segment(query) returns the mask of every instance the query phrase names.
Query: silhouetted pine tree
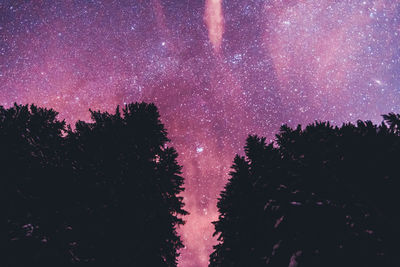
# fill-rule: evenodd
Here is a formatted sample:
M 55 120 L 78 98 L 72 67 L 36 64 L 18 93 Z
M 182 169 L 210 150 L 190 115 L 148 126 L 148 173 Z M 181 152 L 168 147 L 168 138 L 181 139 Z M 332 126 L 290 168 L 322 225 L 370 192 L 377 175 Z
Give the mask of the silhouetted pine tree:
M 77 210 L 72 228 L 76 238 L 73 254 L 77 262 L 84 262 L 94 266 L 176 266 L 177 250 L 183 246 L 174 228 L 184 222 L 178 216 L 187 214 L 183 209 L 182 198 L 177 196 L 183 189 L 183 179 L 180 175 L 181 168 L 176 162 L 177 154 L 174 149 L 165 147 L 168 140 L 164 127 L 159 120 L 159 115 L 155 106 L 142 103 L 126 105 L 121 114 L 119 107 L 114 114 L 91 111 L 93 123 L 77 122 L 75 131 L 70 131 L 67 138 L 70 144 L 75 174 L 75 178 L 79 189 L 76 193 Z
M 0 137 L 2 166 L 5 171 L 4 180 L 5 184 L 7 233 L 8 238 L 3 251 L 7 252 L 5 261 L 7 266 L 175 266 L 177 262 L 177 250 L 183 246 L 175 228 L 183 223 L 181 216 L 187 214 L 183 209 L 183 200 L 178 195 L 183 189 L 183 179 L 180 175 L 182 169 L 177 163 L 177 154 L 175 150 L 166 146 L 168 140 L 166 132 L 160 121 L 157 109 L 153 104 L 137 103 L 126 105 L 122 112 L 117 108 L 115 114 L 91 111 L 93 123 L 79 121 L 74 130 L 70 128 L 64 133 L 65 123 L 56 120 L 57 113 L 51 110 L 39 109 L 34 106 L 18 106 L 8 109 L 0 108 Z
M 39 108 L 34 105 L 15 105 L 7 109 L 0 107 L 0 160 L 2 181 L 1 194 L 4 198 L 5 207 L 2 218 L 6 225 L 3 229 L 6 237 L 2 243 L 0 265 L 5 266 L 59 266 L 68 261 L 68 241 L 62 238 L 63 226 L 65 219 L 62 211 L 66 206 L 70 196 L 67 192 L 68 183 L 62 174 L 63 148 L 62 135 L 65 127 L 65 123 L 56 119 L 57 113 L 53 110 Z
M 283 125 L 274 144 L 265 145 L 265 139 L 254 136 L 249 137 L 245 148 L 246 158 L 235 157 L 234 171 L 218 202 L 220 216 L 215 225 L 215 233 L 220 241 L 210 257 L 210 266 L 361 266 L 394 266 L 398 263 L 394 256 L 399 246 L 397 241 L 400 236 L 398 227 L 399 215 L 397 211 L 399 179 L 396 164 L 400 150 L 400 138 L 397 132 L 383 123 L 379 126 L 359 121 L 357 125 L 346 124 L 341 127 L 333 127 L 327 123 L 318 123 L 310 125 L 303 129 L 299 126 L 295 130 Z

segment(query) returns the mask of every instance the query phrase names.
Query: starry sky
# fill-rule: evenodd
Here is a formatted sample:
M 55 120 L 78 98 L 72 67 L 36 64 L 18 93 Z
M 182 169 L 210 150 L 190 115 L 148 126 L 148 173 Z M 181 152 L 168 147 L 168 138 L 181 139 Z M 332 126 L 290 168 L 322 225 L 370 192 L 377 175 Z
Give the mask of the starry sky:
M 228 178 L 228 173 L 235 153 L 242 153 L 247 134 L 260 134 L 272 140 L 280 125 L 286 123 L 292 126 L 323 120 L 338 124 L 359 119 L 381 122 L 381 114 L 400 111 L 400 0 L 129 0 L 0 0 L 0 105 L 9 106 L 14 102 L 31 103 L 53 108 L 60 112 L 59 117 L 72 124 L 78 119 L 89 120 L 89 108 L 112 112 L 117 105 L 137 101 L 154 102 L 158 106 L 173 146 L 179 151 L 179 163 L 184 166 L 186 209 L 192 214 L 186 218 L 187 224 L 179 230 L 185 244 L 179 260 L 179 267 L 205 267 L 214 241 L 212 221 L 217 220 L 216 200 Z

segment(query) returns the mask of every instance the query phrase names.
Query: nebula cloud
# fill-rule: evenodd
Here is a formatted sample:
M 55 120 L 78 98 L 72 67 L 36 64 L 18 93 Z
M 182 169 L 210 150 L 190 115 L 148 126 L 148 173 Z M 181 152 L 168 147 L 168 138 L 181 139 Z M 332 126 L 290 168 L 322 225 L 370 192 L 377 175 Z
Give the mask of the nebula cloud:
M 205 7 L 205 11 L 204 18 L 208 29 L 208 33 L 209 39 L 213 46 L 216 52 L 220 51 L 222 40 L 224 29 L 224 21 L 222 9 L 222 0 L 206 0 Z

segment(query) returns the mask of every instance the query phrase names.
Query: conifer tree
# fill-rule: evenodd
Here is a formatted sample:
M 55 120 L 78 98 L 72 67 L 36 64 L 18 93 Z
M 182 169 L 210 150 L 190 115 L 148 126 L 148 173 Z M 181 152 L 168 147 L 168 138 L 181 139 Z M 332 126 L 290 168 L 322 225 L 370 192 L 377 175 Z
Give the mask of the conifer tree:
M 0 107 L 0 162 L 2 173 L 2 179 L 1 194 L 4 198 L 5 208 L 2 221 L 7 222 L 4 228 L 6 239 L 1 244 L 2 257 L 0 265 L 5 266 L 61 266 L 67 261 L 68 253 L 66 249 L 68 242 L 62 236 L 65 219 L 63 212 L 69 197 L 66 190 L 68 183 L 63 174 L 63 148 L 62 135 L 64 131 L 65 123 L 56 119 L 57 113 L 51 109 L 38 108 L 34 105 L 15 105 L 9 108 Z
M 182 216 L 186 215 L 182 197 L 178 195 L 184 190 L 181 169 L 177 162 L 177 152 L 166 144 L 169 140 L 155 104 L 133 103 L 124 107 L 122 112 L 118 107 L 114 114 L 91 110 L 92 122 L 77 121 L 74 129 L 65 127 L 65 121 L 57 121 L 57 112 L 33 106 L 15 106 L 8 109 L 0 107 L 0 163 L 3 171 L 2 190 L 6 205 L 4 216 L 7 239 L 1 248 L 4 253 L 1 265 L 13 267 L 38 266 L 44 267 L 59 266 L 177 266 L 178 250 L 183 246 L 175 228 L 183 224 Z
M 317 123 L 309 125 L 304 129 L 300 126 L 294 129 L 284 125 L 276 138 L 276 142 L 266 145 L 264 137 L 250 136 L 245 147 L 246 158 L 236 157 L 230 179 L 218 202 L 219 220 L 214 223 L 219 242 L 210 257 L 210 266 L 366 266 L 394 266 L 397 262 L 395 258 L 399 233 L 399 214 L 396 210 L 399 181 L 396 164 L 400 150 L 400 138 L 391 125 L 396 122 L 388 121 L 389 127 L 384 123 L 378 126 L 368 122 L 358 121 L 356 125 L 346 123 L 341 127 L 334 127 L 327 123 Z

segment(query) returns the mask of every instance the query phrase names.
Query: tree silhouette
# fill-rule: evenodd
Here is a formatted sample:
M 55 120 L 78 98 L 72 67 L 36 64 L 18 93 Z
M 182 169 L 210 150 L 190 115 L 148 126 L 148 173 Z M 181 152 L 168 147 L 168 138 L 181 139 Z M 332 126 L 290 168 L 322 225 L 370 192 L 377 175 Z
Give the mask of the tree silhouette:
M 389 126 L 390 129 L 394 132 L 398 132 L 400 128 L 400 114 L 390 113 L 388 114 L 383 115 L 383 117 L 385 121 Z
M 400 149 L 398 133 L 383 123 L 377 127 L 370 122 L 359 121 L 356 125 L 346 123 L 341 127 L 334 127 L 327 123 L 315 123 L 303 129 L 299 126 L 293 129 L 284 125 L 276 138 L 276 143 L 267 145 L 264 138 L 249 136 L 245 149 L 246 158 L 236 157 L 230 179 L 218 202 L 219 220 L 215 223 L 215 234 L 220 242 L 210 257 L 210 266 L 385 266 L 393 266 L 397 264 L 395 253 L 398 247 L 397 241 L 400 236 L 398 227 L 399 217 L 396 207 L 398 202 L 396 192 L 399 185 L 396 162 Z
M 34 105 L 15 105 L 8 109 L 0 107 L 0 161 L 2 173 L 2 195 L 6 203 L 3 218 L 6 222 L 5 231 L 7 237 L 2 245 L 2 266 L 27 266 L 34 265 L 38 266 L 61 265 L 67 257 L 67 251 L 63 248 L 69 244 L 59 239 L 64 217 L 61 211 L 65 206 L 68 196 L 65 191 L 66 185 L 62 170 L 63 151 L 62 135 L 65 127 L 65 123 L 56 119 L 57 113 L 53 110 L 39 108 Z
M 176 160 L 178 155 L 174 149 L 167 146 L 168 139 L 166 131 L 160 121 L 157 109 L 153 104 L 137 103 L 127 105 L 121 112 L 118 106 L 114 114 L 97 111 L 91 111 L 93 123 L 77 122 L 74 129 L 65 129 L 65 123 L 56 120 L 57 113 L 51 110 L 16 105 L 11 109 L 0 109 L 0 140 L 2 147 L 2 166 L 6 171 L 5 185 L 7 202 L 8 242 L 3 249 L 8 252 L 5 266 L 177 266 L 178 249 L 183 246 L 175 228 L 183 223 L 182 216 L 188 213 L 183 210 L 183 201 L 179 194 L 184 190 L 181 169 Z

